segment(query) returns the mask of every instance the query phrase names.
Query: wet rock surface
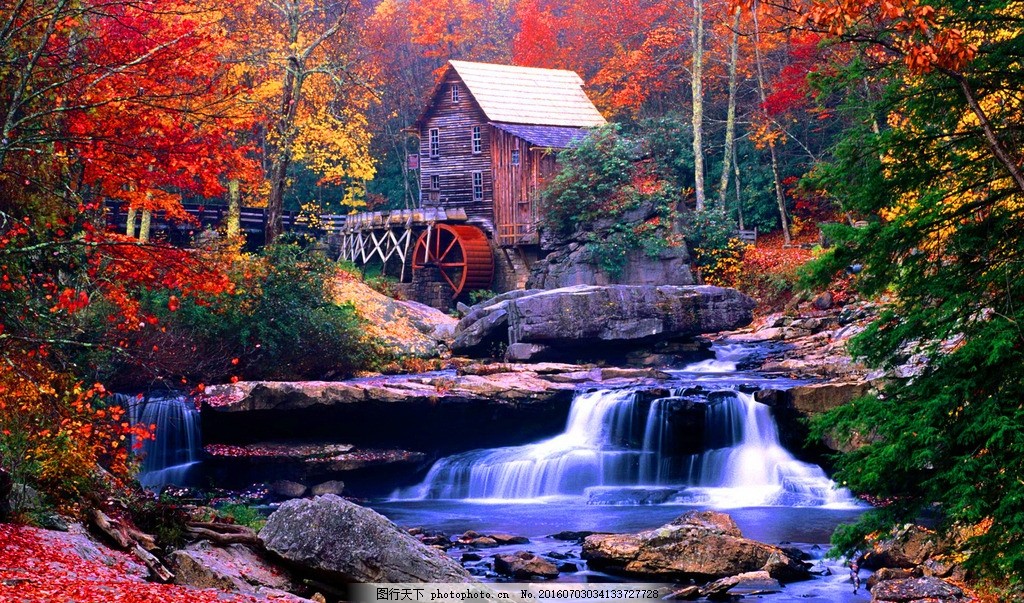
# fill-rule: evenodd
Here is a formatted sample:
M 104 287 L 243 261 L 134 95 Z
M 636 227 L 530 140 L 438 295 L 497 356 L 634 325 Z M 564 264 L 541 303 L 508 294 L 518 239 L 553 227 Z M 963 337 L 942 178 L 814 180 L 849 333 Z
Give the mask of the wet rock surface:
M 437 456 L 476 448 L 518 444 L 553 435 L 563 428 L 571 401 L 579 388 L 590 386 L 624 387 L 633 386 L 655 387 L 671 376 L 655 369 L 601 368 L 585 365 L 550 363 L 526 364 L 492 363 L 467 365 L 458 371 L 412 375 L 371 377 L 338 382 L 246 382 L 210 387 L 202 402 L 203 437 L 210 460 L 204 467 L 226 487 L 243 488 L 253 483 L 288 479 L 310 486 L 330 480 L 343 480 L 355 496 L 384 496 L 398 484 L 425 468 Z M 458 437 L 437 437 L 442 433 L 458 433 Z
M 559 571 L 555 565 L 531 552 L 522 551 L 518 553 L 505 555 L 495 555 L 494 560 L 494 568 L 500 574 L 510 576 L 516 579 L 553 578 L 559 576 Z
M 688 513 L 657 529 L 631 534 L 588 536 L 584 542 L 582 556 L 594 568 L 639 579 L 680 580 L 694 579 L 706 581 L 764 569 L 772 558 L 789 558 L 788 554 L 781 548 L 744 538 L 733 520 L 726 514 L 710 511 Z M 800 560 L 793 560 L 792 567 L 800 567 Z M 802 578 L 808 577 L 805 569 Z M 795 574 L 787 576 L 792 581 Z

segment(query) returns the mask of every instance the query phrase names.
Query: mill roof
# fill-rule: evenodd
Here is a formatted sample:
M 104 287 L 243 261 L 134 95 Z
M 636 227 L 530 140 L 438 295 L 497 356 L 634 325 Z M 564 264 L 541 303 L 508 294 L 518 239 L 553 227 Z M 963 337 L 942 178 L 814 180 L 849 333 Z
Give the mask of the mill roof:
M 583 89 L 583 81 L 575 72 L 568 70 L 548 69 L 451 60 L 447 70 L 454 70 L 470 92 L 474 99 L 489 121 L 507 124 L 523 124 L 539 126 L 586 127 L 596 127 L 607 123 L 603 117 L 587 96 Z M 439 85 L 445 80 L 442 76 Z
M 521 138 L 538 147 L 561 149 L 567 148 L 580 141 L 587 136 L 588 132 L 587 128 L 560 126 L 528 125 L 516 124 L 510 124 L 491 122 L 492 126 Z

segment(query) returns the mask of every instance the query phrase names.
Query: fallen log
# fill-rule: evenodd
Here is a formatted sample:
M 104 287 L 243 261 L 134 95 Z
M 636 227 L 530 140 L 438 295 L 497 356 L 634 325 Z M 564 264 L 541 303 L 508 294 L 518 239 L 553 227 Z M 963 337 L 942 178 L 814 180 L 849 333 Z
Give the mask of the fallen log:
M 189 522 L 186 526 L 187 533 L 199 539 L 205 539 L 219 546 L 227 546 L 233 544 L 242 544 L 252 547 L 258 551 L 265 551 L 264 544 L 253 529 L 241 525 L 215 522 Z
M 149 570 L 151 580 L 164 583 L 173 581 L 174 575 L 151 551 L 156 549 L 155 538 L 140 531 L 135 527 L 109 516 L 101 510 L 94 508 L 89 515 L 92 525 L 113 542 L 121 549 L 133 553 Z

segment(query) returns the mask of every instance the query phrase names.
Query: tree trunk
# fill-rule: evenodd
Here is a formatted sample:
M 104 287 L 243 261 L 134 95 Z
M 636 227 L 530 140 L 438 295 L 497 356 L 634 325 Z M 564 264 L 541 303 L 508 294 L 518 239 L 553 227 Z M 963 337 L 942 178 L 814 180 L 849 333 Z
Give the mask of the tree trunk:
M 141 243 L 148 243 L 150 239 L 150 235 L 152 215 L 152 211 L 148 209 L 143 209 L 139 231 L 139 236 L 138 238 Z
M 702 211 L 705 206 L 703 138 L 703 75 L 704 41 L 703 0 L 693 0 L 693 6 L 694 10 L 692 39 L 693 45 L 691 83 L 692 97 L 692 114 L 695 190 L 695 211 Z
M 272 244 L 283 231 L 283 199 L 287 184 L 287 174 L 292 158 L 292 148 L 295 138 L 297 107 L 300 99 L 304 76 L 303 67 L 298 57 L 293 56 L 288 59 L 285 71 L 279 117 L 274 132 L 276 140 L 272 146 L 274 153 L 269 176 L 271 188 L 267 206 L 267 220 L 265 232 L 265 244 Z M 292 42 L 298 42 L 298 24 L 296 20 L 292 29 Z
M 725 140 L 723 152 L 723 164 L 718 194 L 720 207 L 725 209 L 730 177 L 731 161 L 735 154 L 736 97 L 737 93 L 737 67 L 739 52 L 739 32 L 741 11 L 737 8 L 735 12 L 730 50 L 728 89 L 728 103 L 726 125 Z
M 774 144 L 769 143 L 770 156 L 777 201 L 785 244 L 791 244 L 791 235 L 788 222 L 788 214 L 778 166 L 777 152 Z M 763 64 L 760 49 L 760 32 L 758 16 L 759 3 L 755 1 L 753 6 L 752 13 L 754 24 L 754 42 L 756 69 L 759 95 L 763 109 L 766 99 L 766 91 Z
M 735 144 L 732 149 L 732 161 L 734 172 L 735 193 L 738 216 L 738 226 L 740 230 L 745 230 L 744 218 L 742 201 L 740 175 L 740 169 L 738 163 Z
M 237 179 L 231 179 L 228 184 L 228 211 L 226 229 L 227 240 L 232 243 L 240 234 L 240 196 L 239 183 Z
M 1020 192 L 1024 192 L 1024 173 L 999 139 L 991 122 L 983 108 L 978 101 L 974 92 L 966 78 L 962 74 L 947 72 L 959 85 L 971 110 L 979 120 L 986 142 L 997 161 L 1004 167 Z
M 127 212 L 126 235 L 131 238 L 135 238 L 135 225 L 137 210 L 133 207 L 129 207 Z

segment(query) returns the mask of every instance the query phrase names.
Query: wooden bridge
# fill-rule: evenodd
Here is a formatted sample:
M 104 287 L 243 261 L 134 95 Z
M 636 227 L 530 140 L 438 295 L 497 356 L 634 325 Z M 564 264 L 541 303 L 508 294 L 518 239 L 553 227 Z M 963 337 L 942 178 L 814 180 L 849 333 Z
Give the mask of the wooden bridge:
M 150 229 L 154 232 L 162 232 L 170 239 L 177 239 L 187 237 L 196 231 L 206 228 L 218 228 L 227 223 L 228 206 L 193 204 L 183 204 L 184 210 L 196 220 L 192 223 L 180 223 L 168 221 L 161 211 L 153 215 Z M 283 226 L 285 231 L 313 234 L 313 235 L 340 234 L 348 220 L 346 215 L 326 214 L 320 215 L 320 225 L 311 225 L 307 217 L 293 211 L 284 211 L 283 216 Z M 262 241 L 267 223 L 267 208 L 242 207 L 240 213 L 240 229 L 251 237 Z M 124 232 L 127 225 L 127 209 L 122 201 L 106 200 L 108 227 Z

